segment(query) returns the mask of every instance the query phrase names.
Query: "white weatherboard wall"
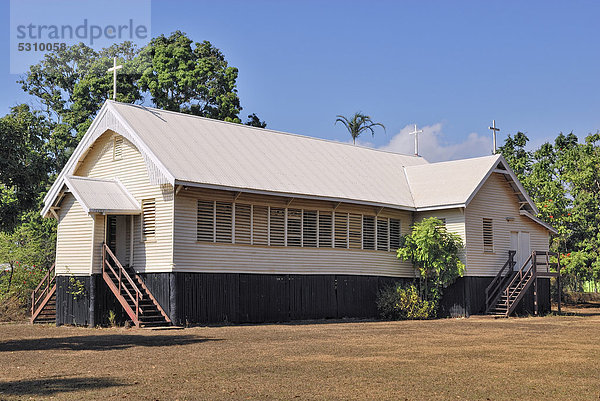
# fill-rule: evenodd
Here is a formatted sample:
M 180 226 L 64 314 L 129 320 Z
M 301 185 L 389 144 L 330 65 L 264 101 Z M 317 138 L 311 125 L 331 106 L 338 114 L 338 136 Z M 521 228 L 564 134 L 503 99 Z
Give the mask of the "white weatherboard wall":
M 434 217 L 438 218 L 445 219 L 446 223 L 446 229 L 450 232 L 457 234 L 461 237 L 464 246 L 466 243 L 465 214 L 464 209 L 456 208 L 451 209 L 445 209 L 433 211 L 421 212 L 417 213 L 415 221 L 420 221 L 426 218 Z M 461 261 L 467 266 L 467 257 L 466 248 L 464 248 L 460 255 Z
M 114 161 L 113 152 L 113 139 L 118 134 L 108 131 L 97 139 L 74 174 L 76 175 L 96 178 L 109 179 L 118 178 L 125 187 L 136 199 L 141 204 L 141 200 L 154 198 L 156 203 L 156 232 L 154 240 L 142 241 L 141 237 L 140 216 L 134 216 L 134 262 L 133 266 L 137 271 L 146 272 L 167 272 L 172 270 L 173 256 L 173 188 L 169 185 L 161 186 L 151 185 L 144 159 L 136 147 L 124 137 L 122 144 L 122 156 Z M 95 274 L 101 271 L 101 252 L 98 251 L 104 238 L 104 219 L 98 219 L 95 228 L 95 240 L 93 269 Z
M 175 270 L 181 272 L 246 273 L 277 274 L 345 274 L 408 277 L 414 277 L 414 270 L 410 263 L 398 261 L 394 252 L 327 248 L 291 247 L 273 247 L 249 245 L 204 243 L 196 241 L 197 199 L 233 202 L 236 192 L 202 190 L 190 188 L 182 191 L 175 198 Z M 290 198 L 241 194 L 236 202 L 285 207 Z M 331 211 L 335 205 L 331 202 L 298 200 L 293 200 L 289 207 L 301 209 Z M 381 217 L 401 218 L 401 235 L 408 234 L 412 221 L 412 212 L 386 210 L 381 213 Z M 340 205 L 336 211 L 358 213 L 375 214 L 378 209 L 366 206 L 349 205 Z
M 68 193 L 63 200 L 58 215 L 57 241 L 56 258 L 56 274 L 61 275 L 89 275 L 91 272 L 92 254 L 92 236 L 94 224 L 92 217 L 88 215 L 72 194 Z
M 548 230 L 526 217 L 519 214 L 519 205 L 513 190 L 502 174 L 494 173 L 487 180 L 471 202 L 466 208 L 465 213 L 467 253 L 467 262 L 466 275 L 473 276 L 495 276 L 507 260 L 510 247 L 510 231 L 529 231 L 531 240 L 531 250 L 542 251 L 549 251 L 549 234 Z M 483 218 L 493 218 L 493 231 L 494 253 L 485 253 L 483 247 Z M 507 217 L 513 220 L 507 220 Z

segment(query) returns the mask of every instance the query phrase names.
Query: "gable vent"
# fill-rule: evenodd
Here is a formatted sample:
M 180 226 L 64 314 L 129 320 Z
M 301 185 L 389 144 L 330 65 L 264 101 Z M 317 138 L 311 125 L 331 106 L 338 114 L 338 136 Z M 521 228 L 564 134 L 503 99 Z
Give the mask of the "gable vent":
M 122 136 L 118 136 L 114 138 L 113 145 L 113 160 L 120 160 L 122 159 L 123 147 L 123 138 Z

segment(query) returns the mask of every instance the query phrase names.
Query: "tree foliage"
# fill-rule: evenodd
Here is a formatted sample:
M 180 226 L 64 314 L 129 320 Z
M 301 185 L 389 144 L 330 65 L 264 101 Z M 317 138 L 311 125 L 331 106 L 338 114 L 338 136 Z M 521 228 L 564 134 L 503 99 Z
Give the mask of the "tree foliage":
M 15 226 L 20 213 L 35 206 L 38 195 L 44 190 L 48 180 L 48 174 L 51 162 L 51 158 L 48 151 L 47 141 L 50 134 L 50 128 L 48 120 L 41 114 L 31 110 L 28 106 L 23 104 L 12 108 L 10 114 L 0 118 L 0 168 L 0 230 L 12 230 Z
M 511 166 L 539 209 L 539 217 L 557 229 L 558 234 L 552 237 L 551 250 L 561 253 L 564 268 L 563 273 L 568 274 L 567 281 L 600 280 L 600 134 L 589 134 L 582 144 L 573 133 L 557 135 L 553 143 L 547 141 L 534 151 L 525 151 L 528 139 L 523 133 L 517 133 L 514 137 L 509 135 L 500 150 Z
M 453 283 L 457 278 L 463 276 L 465 267 L 460 258 L 460 253 L 463 248 L 462 239 L 456 234 L 447 231 L 441 221 L 435 218 L 427 218 L 413 225 L 412 232 L 404 237 L 402 246 L 397 250 L 398 259 L 409 261 L 413 264 L 425 286 L 424 295 L 426 299 L 437 302 L 441 296 L 442 290 Z
M 380 123 L 373 122 L 370 116 L 357 112 L 353 116 L 349 118 L 342 115 L 337 115 L 336 117 L 335 125 L 339 122 L 343 124 L 346 128 L 350 134 L 353 140 L 353 144 L 355 144 L 357 138 L 364 132 L 371 132 L 373 137 L 375 133 L 374 128 L 378 126 L 385 130 L 385 126 Z

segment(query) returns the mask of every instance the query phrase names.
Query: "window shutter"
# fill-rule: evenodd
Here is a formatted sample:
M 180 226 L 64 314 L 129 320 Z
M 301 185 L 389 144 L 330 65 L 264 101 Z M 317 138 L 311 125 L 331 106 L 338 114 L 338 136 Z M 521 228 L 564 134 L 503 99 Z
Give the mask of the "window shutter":
M 303 210 L 303 247 L 317 247 L 317 211 Z
M 493 219 L 483 218 L 483 236 L 484 252 L 490 252 L 490 253 L 494 251 L 493 232 Z
M 400 220 L 396 219 L 390 219 L 389 223 L 390 227 L 390 251 L 395 252 L 400 247 L 401 229 L 401 224 Z
M 142 231 L 142 235 L 145 240 L 149 237 L 154 237 L 155 233 L 155 199 L 143 199 L 142 202 L 142 212 L 143 218 Z
M 241 204 L 235 203 L 235 244 L 251 244 L 251 205 L 245 204 Z
M 335 213 L 335 248 L 348 248 L 348 213 Z
M 363 216 L 363 249 L 375 250 L 375 216 Z
M 214 242 L 214 201 L 206 201 L 198 200 L 197 211 L 197 241 L 201 241 Z
M 122 159 L 123 143 L 123 137 L 121 136 L 116 136 L 113 141 L 113 160 L 120 160 Z
M 288 209 L 287 214 L 287 246 L 300 247 L 302 244 L 302 209 Z
M 253 225 L 252 230 L 253 244 L 267 246 L 268 244 L 268 206 L 263 206 L 255 205 L 252 207 L 253 211 Z
M 389 227 L 387 218 L 377 218 L 377 250 L 384 251 L 389 251 L 389 234 L 388 229 Z
M 270 236 L 270 246 L 285 246 L 285 208 L 276 208 L 270 207 L 270 224 L 269 228 Z
M 329 212 L 319 211 L 319 247 L 327 247 L 332 248 L 332 214 L 333 213 Z
M 362 215 L 358 214 L 349 214 L 349 249 L 362 249 Z
M 215 225 L 216 229 L 216 242 L 221 243 L 232 243 L 232 204 L 224 202 L 216 202 L 215 206 L 216 208 L 216 223 Z

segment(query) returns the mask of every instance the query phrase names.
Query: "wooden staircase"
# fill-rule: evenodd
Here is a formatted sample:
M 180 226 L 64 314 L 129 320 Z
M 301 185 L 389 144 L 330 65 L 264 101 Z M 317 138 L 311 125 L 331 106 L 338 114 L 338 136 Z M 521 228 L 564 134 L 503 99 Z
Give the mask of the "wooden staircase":
M 171 325 L 171 321 L 160 305 L 144 283 L 141 277 L 132 268 L 124 268 L 107 245 L 103 243 L 103 266 L 102 275 L 104 280 L 123 308 L 133 322 L 138 327 L 150 327 Z
M 490 314 L 507 317 L 513 313 L 529 288 L 533 286 L 534 304 L 534 314 L 538 316 L 538 305 L 537 278 L 543 278 L 556 277 L 560 294 L 560 262 L 558 253 L 540 251 L 533 251 L 518 271 L 514 271 L 515 261 L 514 262 L 515 251 L 509 251 L 509 255 L 507 260 L 496 276 L 485 290 L 486 300 L 486 314 Z M 559 296 L 558 305 L 559 314 L 561 311 L 561 305 Z M 556 257 L 557 262 L 550 262 L 550 257 Z M 539 270 L 540 265 L 545 267 Z
M 56 323 L 56 285 L 55 266 L 53 264 L 44 277 L 33 291 L 32 293 L 31 306 L 31 314 L 30 323 Z

